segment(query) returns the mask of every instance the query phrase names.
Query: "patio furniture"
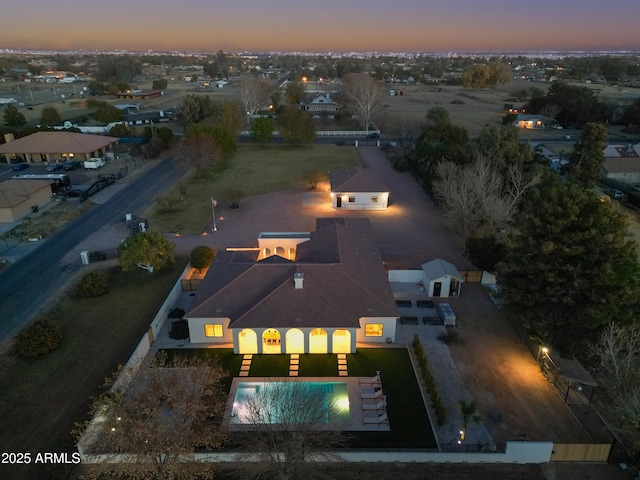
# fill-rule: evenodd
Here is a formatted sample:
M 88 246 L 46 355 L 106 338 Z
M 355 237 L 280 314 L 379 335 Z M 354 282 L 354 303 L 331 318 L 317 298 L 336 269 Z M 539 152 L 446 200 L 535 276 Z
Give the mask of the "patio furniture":
M 381 384 L 381 380 L 379 376 L 377 374 L 376 376 L 370 377 L 359 377 L 358 380 L 359 385 L 379 385 Z
M 395 302 L 397 307 L 404 308 L 411 308 L 413 305 L 411 300 L 396 300 Z
M 401 324 L 411 324 L 418 325 L 419 323 L 418 317 L 400 317 L 400 320 Z
M 388 424 L 388 418 L 386 413 L 385 413 L 374 416 L 365 416 L 364 419 L 364 424 Z
M 434 308 L 434 302 L 430 300 L 417 300 L 417 307 L 420 308 Z
M 360 395 L 361 399 L 375 399 L 382 398 L 383 396 L 383 392 L 382 388 L 376 387 L 365 387 L 361 389 L 361 393 Z
M 363 403 L 362 405 L 362 409 L 365 410 L 383 410 L 385 409 L 385 405 L 384 401 L 379 401 L 376 403 Z

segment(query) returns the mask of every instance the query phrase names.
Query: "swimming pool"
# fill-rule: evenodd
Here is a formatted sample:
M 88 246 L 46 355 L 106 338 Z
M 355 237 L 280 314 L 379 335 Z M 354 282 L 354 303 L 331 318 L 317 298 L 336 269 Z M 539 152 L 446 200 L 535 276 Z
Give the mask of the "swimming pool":
M 309 422 L 323 424 L 338 423 L 349 417 L 350 412 L 347 382 L 330 382 L 294 380 L 296 381 L 286 381 L 238 382 L 235 394 L 230 421 L 236 424 L 292 424 Z

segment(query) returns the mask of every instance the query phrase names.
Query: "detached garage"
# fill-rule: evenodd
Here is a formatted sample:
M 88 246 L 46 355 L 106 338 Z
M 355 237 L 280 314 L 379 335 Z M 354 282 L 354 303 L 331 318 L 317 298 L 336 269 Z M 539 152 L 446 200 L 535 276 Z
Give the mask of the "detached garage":
M 332 207 L 338 209 L 365 210 L 383 210 L 387 208 L 389 197 L 389 190 L 374 178 L 370 170 L 363 168 L 356 167 L 345 169 L 330 171 L 330 180 Z

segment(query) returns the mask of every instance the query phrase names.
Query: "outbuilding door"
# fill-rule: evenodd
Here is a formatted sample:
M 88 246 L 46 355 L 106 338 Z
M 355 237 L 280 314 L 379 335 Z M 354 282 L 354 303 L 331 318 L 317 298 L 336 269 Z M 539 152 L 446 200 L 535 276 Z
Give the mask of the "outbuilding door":
M 442 286 L 442 282 L 434 282 L 433 293 L 433 297 L 440 297 L 441 295 Z
M 341 208 L 342 204 L 342 198 L 339 194 L 336 198 L 336 208 Z

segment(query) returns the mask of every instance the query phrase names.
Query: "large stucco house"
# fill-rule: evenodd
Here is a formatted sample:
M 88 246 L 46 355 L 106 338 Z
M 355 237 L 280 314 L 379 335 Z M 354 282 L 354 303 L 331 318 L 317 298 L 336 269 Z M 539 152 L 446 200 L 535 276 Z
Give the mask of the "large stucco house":
M 102 135 L 95 135 L 72 132 L 46 131 L 41 131 L 15 140 L 12 135 L 5 135 L 5 143 L 0 146 L 0 160 L 9 163 L 25 162 L 31 164 L 48 164 L 64 162 L 71 160 L 83 161 L 93 157 L 99 157 L 106 156 L 113 152 L 113 146 L 118 142 L 119 138 Z
M 397 313 L 394 299 L 381 258 L 372 236 L 370 222 L 366 219 L 327 218 L 317 220 L 317 231 L 262 235 L 262 247 L 231 249 L 218 253 L 185 315 L 188 322 L 191 343 L 218 345 L 232 343 L 236 354 L 320 353 L 354 353 L 358 344 L 384 343 L 395 341 Z
M 330 171 L 330 179 L 331 199 L 333 208 L 339 209 L 362 210 L 383 210 L 388 207 L 389 197 L 389 189 L 384 186 L 379 180 L 374 177 L 371 171 L 365 168 L 354 167 L 351 168 Z

